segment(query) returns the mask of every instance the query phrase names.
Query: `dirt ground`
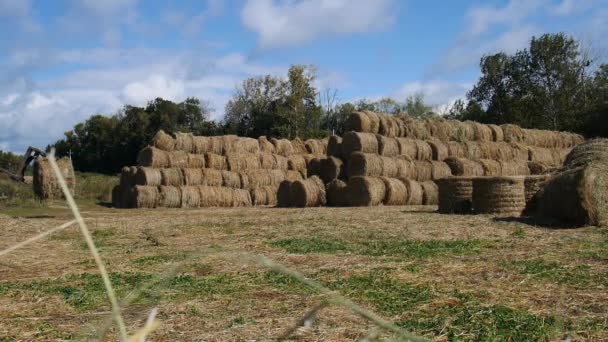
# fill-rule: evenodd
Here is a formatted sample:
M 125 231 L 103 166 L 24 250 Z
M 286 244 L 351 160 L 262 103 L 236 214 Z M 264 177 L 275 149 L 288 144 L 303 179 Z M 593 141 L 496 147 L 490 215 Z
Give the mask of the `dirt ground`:
M 173 210 L 118 210 L 89 205 L 83 207 L 83 214 L 112 277 L 119 298 L 134 294 L 122 310 L 130 333 L 142 327 L 150 310 L 157 307 L 161 327 L 150 336 L 151 341 L 214 341 L 273 340 L 283 337 L 289 340 L 336 341 L 383 338 L 394 336 L 345 307 L 330 303 L 333 297 L 259 263 L 255 256 L 262 255 L 302 274 L 371 311 L 404 330 L 435 340 L 542 340 L 547 339 L 608 340 L 608 231 L 597 228 L 545 229 L 523 221 L 482 216 L 437 215 L 432 207 L 395 207 L 284 209 L 264 208 Z M 0 341 L 63 340 L 101 338 L 109 341 L 116 337 L 116 327 L 110 320 L 110 308 L 97 268 L 76 225 L 0 258 Z M 0 211 L 0 250 L 72 219 L 68 210 L 59 203 L 47 209 Z M 297 322 L 313 308 L 321 307 L 301 328 Z

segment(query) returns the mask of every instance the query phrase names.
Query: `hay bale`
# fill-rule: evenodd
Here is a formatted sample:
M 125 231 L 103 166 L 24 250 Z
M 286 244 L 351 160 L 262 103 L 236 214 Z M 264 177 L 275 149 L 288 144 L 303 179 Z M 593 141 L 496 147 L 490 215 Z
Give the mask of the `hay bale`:
M 472 122 L 472 124 L 474 135 L 474 140 L 477 141 L 489 142 L 494 141 L 493 137 L 493 133 L 492 129 L 488 126 L 487 125 L 475 122 Z
M 188 161 L 188 153 L 180 150 L 176 150 L 168 153 L 169 159 L 169 167 L 180 168 L 186 168 L 189 166 Z
M 260 147 L 259 143 L 257 139 L 242 137 L 240 137 L 236 142 L 236 150 L 237 152 L 246 153 L 256 154 L 260 153 Z
M 335 179 L 341 178 L 345 178 L 345 169 L 344 164 L 342 160 L 338 158 L 330 156 L 321 160 L 320 171 L 320 177 L 324 183 L 328 183 Z
M 184 185 L 192 186 L 197 185 L 202 185 L 203 183 L 203 169 L 197 168 L 184 168 L 186 169 L 182 169 L 182 172 L 184 180 Z
M 123 188 L 128 188 L 132 187 L 136 185 L 137 167 L 128 167 L 124 166 L 121 170 L 119 185 Z
M 481 165 L 484 171 L 484 176 L 501 176 L 502 174 L 502 168 L 500 162 L 496 161 L 497 160 L 485 159 L 479 159 L 478 161 Z
M 537 175 L 525 176 L 524 180 L 525 192 L 525 197 L 527 205 L 525 206 L 528 208 L 530 202 L 535 195 L 542 189 L 543 189 L 547 182 L 551 179 L 551 175 L 544 174 L 546 175 Z
M 238 144 L 240 137 L 239 137 L 235 135 L 224 135 L 219 137 L 220 143 L 222 147 L 222 152 L 221 154 L 225 155 L 229 153 L 236 153 L 240 152 L 239 149 Z
M 259 160 L 260 168 L 263 169 L 275 169 L 277 168 L 276 159 L 275 159 L 273 154 L 264 152 L 259 154 Z
M 275 161 L 275 165 L 276 165 L 275 169 L 280 170 L 287 170 L 289 169 L 288 165 L 288 158 L 277 154 L 274 154 L 273 157 Z
M 119 185 L 117 185 L 112 188 L 111 199 L 113 209 L 114 208 L 125 208 L 125 207 L 122 201 L 122 187 Z
M 414 179 L 418 176 L 414 164 L 410 158 L 406 156 L 399 156 L 393 159 L 393 160 L 396 165 L 397 169 L 397 176 L 395 177 L 402 178 L 407 178 Z
M 193 135 L 190 133 L 184 133 L 178 132 L 176 133 L 175 134 L 175 141 L 174 150 L 178 151 L 182 151 L 188 153 L 192 153 L 194 150 L 194 142 Z
M 241 185 L 241 189 L 248 190 L 251 188 L 249 184 L 249 179 L 246 173 L 239 173 L 240 181 Z
M 278 185 L 284 180 L 286 176 L 286 172 L 281 170 L 248 170 L 243 172 L 243 173 L 247 175 L 248 180 L 250 189 L 254 189 L 258 187 L 271 186 Z
M 224 152 L 224 143 L 225 143 L 224 139 L 220 136 L 215 136 L 211 137 L 208 137 L 208 149 L 206 153 L 211 153 L 219 155 L 222 155 Z
M 428 160 L 428 161 L 432 160 L 433 152 L 432 154 L 432 149 L 428 142 L 421 140 L 415 140 L 416 148 L 417 146 L 416 160 Z
M 348 177 L 363 176 L 382 176 L 383 172 L 383 163 L 381 157 L 376 154 L 357 152 L 352 153 L 347 166 L 347 173 Z
M 504 133 L 501 127 L 497 125 L 492 124 L 488 124 L 490 125 L 487 125 L 492 132 L 492 141 L 496 142 L 500 142 L 504 141 Z
M 400 151 L 399 142 L 396 138 L 387 137 L 380 135 L 376 135 L 378 143 L 378 153 L 383 156 L 390 157 L 394 157 L 400 155 Z
M 446 159 L 449 155 L 448 151 L 448 147 L 446 144 L 439 140 L 429 140 L 431 141 L 427 141 L 427 142 L 431 149 L 432 155 L 432 160 L 438 161 L 442 161 Z
M 382 171 L 380 176 L 393 177 L 398 177 L 400 172 L 399 165 L 397 162 L 397 159 L 388 157 L 380 156 L 380 159 L 382 167 Z
M 334 135 L 333 135 L 329 137 L 328 142 L 327 151 L 327 155 L 342 159 L 343 158 L 342 149 L 342 138 L 338 136 Z
M 602 227 L 608 226 L 608 167 L 606 163 L 592 162 L 583 166 L 567 169 L 550 179 L 539 193 L 537 205 L 538 210 L 536 215 L 540 218 L 554 220 L 570 225 L 581 226 L 590 225 Z
M 158 187 L 154 186 L 143 186 L 137 185 L 133 188 L 134 204 L 133 202 L 135 208 L 156 208 L 158 205 L 159 196 L 159 192 Z
M 410 179 L 400 179 L 405 186 L 408 194 L 407 205 L 423 205 L 423 200 L 424 192 L 421 183 Z
M 397 140 L 399 147 L 399 154 L 405 156 L 406 156 L 413 160 L 417 159 L 418 149 L 416 142 L 414 139 L 406 138 L 397 138 Z
M 184 186 L 180 188 L 181 194 L 181 208 L 196 208 L 200 207 L 200 194 L 199 190 L 197 186 Z
M 301 172 L 307 170 L 307 166 L 308 164 L 307 160 L 304 155 L 292 155 L 287 158 L 287 162 L 288 170 L 292 170 Z
M 445 162 L 451 170 L 452 175 L 457 176 L 484 176 L 484 171 L 483 167 L 479 162 L 464 158 L 447 157 Z
M 371 122 L 369 117 L 366 113 L 362 112 L 354 112 L 349 115 L 346 120 L 345 125 L 347 131 L 350 131 L 366 133 L 378 133 L 373 131 Z
M 211 152 L 210 142 L 210 138 L 205 136 L 193 136 L 193 153 L 199 154 L 203 155 L 204 153 Z
M 528 162 L 516 160 L 517 161 L 499 161 L 501 170 L 502 176 L 522 176 L 529 175 L 530 171 L 528 167 Z
M 165 151 L 173 151 L 175 147 L 175 139 L 171 136 L 163 131 L 164 130 L 159 130 L 155 135 L 152 140 L 152 145 L 156 148 Z
M 546 164 L 535 162 L 528 162 L 527 164 L 530 172 L 530 175 L 543 175 L 551 173 L 556 169 Z
M 160 169 L 161 179 L 161 185 L 170 186 L 184 186 L 185 182 L 184 176 L 182 172 L 182 169 L 178 168 L 166 168 Z
M 206 153 L 205 156 L 205 162 L 206 168 L 214 169 L 219 170 L 227 170 L 227 161 L 225 156 L 220 155 L 213 153 Z
M 595 162 L 608 161 L 608 139 L 594 139 L 581 144 L 573 148 L 571 152 L 566 157 L 564 163 L 564 167 L 569 168 L 574 168 L 584 166 L 590 163 Z
M 503 130 L 504 140 L 507 142 L 517 143 L 524 142 L 524 132 L 521 127 L 511 124 L 504 124 L 500 126 Z
M 160 186 L 159 189 L 158 203 L 158 207 L 171 208 L 180 208 L 182 199 L 181 188 L 172 186 Z
M 375 134 L 369 133 L 348 132 L 344 134 L 342 144 L 342 149 L 345 156 L 350 157 L 351 154 L 355 152 L 372 153 L 378 154 L 378 141 Z
M 261 169 L 260 158 L 258 154 L 233 152 L 227 154 L 226 157 L 227 166 L 228 170 L 236 172 L 242 171 L 244 170 Z
M 554 153 L 555 150 L 541 147 L 529 146 L 528 149 L 529 156 L 528 159 L 530 161 L 537 162 L 553 166 L 561 165 L 559 161 L 560 158 L 558 154 Z
M 223 178 L 222 171 L 220 170 L 207 168 L 202 170 L 202 178 L 201 185 L 205 186 L 216 187 L 221 187 L 223 184 Z
M 349 205 L 354 206 L 376 206 L 382 204 L 383 201 L 386 195 L 386 189 L 384 181 L 380 178 L 374 177 L 365 177 L 357 176 L 349 179 L 347 187 L 347 190 Z
M 431 173 L 431 180 L 436 180 L 446 178 L 452 176 L 451 170 L 448 164 L 444 162 L 440 161 L 431 161 L 432 168 Z
M 275 150 L 275 153 L 285 157 L 289 157 L 290 155 L 294 154 L 294 151 L 292 143 L 289 140 L 285 139 L 277 139 L 273 138 L 272 137 L 271 142 L 274 146 Z
M 269 186 L 267 187 L 263 187 L 257 188 L 251 191 L 251 201 L 254 206 L 277 206 L 277 196 L 278 186 Z
M 348 199 L 347 188 L 347 184 L 343 181 L 338 179 L 334 179 L 334 180 L 328 183 L 326 189 L 327 205 L 333 207 L 345 207 L 349 205 Z
M 197 168 L 201 169 L 205 167 L 205 159 L 204 155 L 194 154 L 188 154 L 187 159 L 187 167 L 190 168 Z
M 478 177 L 473 180 L 473 206 L 475 213 L 482 214 L 493 214 L 519 217 L 526 206 L 525 193 L 524 177 Z
M 451 177 L 439 180 L 436 183 L 438 187 L 438 197 L 439 213 L 448 214 L 471 214 L 472 208 L 473 178 L 469 177 Z
M 280 207 L 285 208 L 290 207 L 292 206 L 291 197 L 291 184 L 294 182 L 287 180 L 281 182 L 278 188 L 277 193 L 277 206 Z
M 324 206 L 326 203 L 326 198 L 325 187 L 321 179 L 316 176 L 311 176 L 313 177 L 303 180 L 299 180 L 292 183 L 290 187 L 291 203 L 296 207 L 313 207 Z
M 313 139 L 309 139 L 304 142 L 304 145 L 307 151 L 307 153 L 311 154 L 320 155 L 325 155 L 326 153 L 326 147 L 321 140 Z
M 481 144 L 475 141 L 467 141 L 463 143 L 463 144 L 466 154 L 466 158 L 473 160 L 481 159 L 485 157 L 485 156 L 486 155 L 482 154 Z
M 448 153 L 448 157 L 459 158 L 466 158 L 468 153 L 466 147 L 463 143 L 455 141 L 448 141 L 447 144 Z
M 384 114 L 378 114 L 379 119 L 380 123 L 378 131 L 378 134 L 388 137 L 389 137 L 393 138 L 397 136 L 397 131 L 398 127 L 396 122 L 395 120 L 392 116 Z
M 301 180 L 305 178 L 300 172 L 291 170 L 287 170 L 289 171 L 285 171 L 285 180 L 287 180 L 292 182 L 297 180 Z
M 430 134 L 434 139 L 439 141 L 446 142 L 450 140 L 451 129 L 450 124 L 447 120 L 442 119 L 438 118 L 431 118 L 427 120 L 427 126 L 430 130 Z
M 291 141 L 291 144 L 293 149 L 293 153 L 296 154 L 309 154 L 308 150 L 304 142 L 299 138 L 295 138 L 295 139 Z
M 423 190 L 423 200 L 422 204 L 425 205 L 438 205 L 438 187 L 434 181 L 424 181 L 426 182 L 421 182 L 420 184 Z
M 268 140 L 266 136 L 259 136 L 258 141 L 260 152 L 274 154 L 275 152 L 275 148 L 273 144 L 269 141 Z
M 415 160 L 413 163 L 416 170 L 416 176 L 415 180 L 422 182 L 432 180 L 433 174 L 433 164 L 431 161 L 427 161 Z
M 456 129 L 456 137 L 454 140 L 462 142 L 471 141 L 475 140 L 475 130 L 473 122 L 469 121 L 463 122 L 458 121 L 454 121 L 453 124 L 455 124 L 457 128 Z
M 370 133 L 376 134 L 379 133 L 380 125 L 380 114 L 375 113 L 370 111 L 364 111 L 368 118 L 370 123 L 370 129 L 371 129 Z
M 315 176 L 319 176 L 321 171 L 321 158 L 315 158 L 317 157 L 310 159 L 308 163 L 307 162 L 307 167 L 306 171 L 308 177 Z
M 138 154 L 137 159 L 137 163 L 139 166 L 159 168 L 168 167 L 170 166 L 169 152 L 162 150 L 152 146 L 147 146 L 141 150 Z
M 384 182 L 385 188 L 385 196 L 383 200 L 384 205 L 390 206 L 407 205 L 408 195 L 407 189 L 404 183 L 400 180 L 396 178 L 380 177 L 380 179 Z
M 146 167 L 138 167 L 136 173 L 135 180 L 137 185 L 146 186 L 160 186 L 162 181 L 161 169 L 157 169 Z
M 222 187 L 204 186 L 197 186 L 200 196 L 200 207 L 232 207 L 234 203 L 234 193 L 233 189 L 229 188 Z M 248 194 L 250 192 L 244 191 Z
M 222 170 L 221 172 L 222 178 L 222 186 L 230 188 L 240 189 L 244 188 L 241 182 L 241 177 L 239 173 L 238 172 Z

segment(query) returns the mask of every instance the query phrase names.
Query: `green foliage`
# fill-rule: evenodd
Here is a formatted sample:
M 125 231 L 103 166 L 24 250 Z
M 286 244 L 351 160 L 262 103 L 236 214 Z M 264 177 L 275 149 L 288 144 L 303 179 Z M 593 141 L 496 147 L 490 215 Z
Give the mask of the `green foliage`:
M 23 157 L 21 156 L 16 155 L 11 152 L 5 152 L 1 150 L 0 151 L 0 168 L 8 170 L 13 173 L 17 172 L 23 161 Z
M 404 110 L 408 115 L 419 118 L 430 116 L 434 115 L 432 107 L 424 103 L 424 93 L 417 93 L 412 95 L 407 98 L 404 106 Z
M 100 174 L 76 172 L 76 177 L 75 198 L 80 199 L 92 199 L 104 202 L 111 202 L 111 192 L 114 187 L 119 184 L 119 177 Z
M 276 241 L 269 244 L 273 247 L 282 248 L 289 253 L 296 254 L 322 253 L 327 254 L 334 254 L 338 252 L 343 252 L 350 251 L 352 247 L 346 243 L 341 241 L 314 237 L 312 238 L 293 238 Z
M 574 286 L 595 286 L 599 285 L 608 286 L 608 274 L 604 273 L 594 273 L 588 265 L 579 265 L 575 267 L 568 267 L 555 262 L 550 262 L 540 259 L 524 260 L 512 262 L 509 266 L 514 268 L 521 274 L 537 279 L 543 279 L 562 284 Z

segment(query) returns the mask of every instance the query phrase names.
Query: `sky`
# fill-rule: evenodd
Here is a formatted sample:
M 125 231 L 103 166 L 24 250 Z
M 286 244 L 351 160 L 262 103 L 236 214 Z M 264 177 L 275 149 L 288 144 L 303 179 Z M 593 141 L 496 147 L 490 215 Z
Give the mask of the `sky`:
M 21 153 L 30 145 L 42 148 L 62 137 L 63 133 L 94 114 L 114 114 L 126 104 L 143 106 L 157 96 L 177 102 L 191 96 L 209 102 L 214 109 L 212 117 L 219 120 L 223 117 L 224 107 L 237 85 L 247 78 L 268 74 L 283 76 L 291 64 L 315 65 L 318 72 L 316 84 L 320 90 L 337 89 L 339 102 L 387 97 L 403 101 L 410 95 L 422 92 L 430 105 L 445 106 L 464 96 L 479 77 L 479 60 L 481 56 L 501 51 L 512 53 L 527 46 L 531 36 L 564 31 L 595 51 L 607 50 L 608 22 L 608 0 L 224 0 L 187 0 L 179 1 L 135 0 L 0 0 L 0 149 Z

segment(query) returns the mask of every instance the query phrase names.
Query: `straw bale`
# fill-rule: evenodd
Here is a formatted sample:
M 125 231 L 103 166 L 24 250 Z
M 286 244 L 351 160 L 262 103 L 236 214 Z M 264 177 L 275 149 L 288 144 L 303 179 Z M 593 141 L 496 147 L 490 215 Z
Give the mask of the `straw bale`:
M 170 166 L 169 152 L 162 150 L 152 146 L 147 146 L 141 150 L 138 154 L 137 159 L 137 164 L 140 166 L 159 168 L 168 167 Z
M 292 183 L 290 187 L 291 202 L 296 207 L 313 207 L 324 206 L 326 203 L 326 199 L 325 186 L 320 178 L 316 176 L 311 176 L 313 177 L 303 180 L 299 180 Z
M 128 167 L 124 166 L 121 170 L 119 185 L 123 188 L 129 188 L 135 186 L 136 184 L 137 167 Z
M 334 157 L 329 157 L 321 159 L 320 172 L 320 177 L 324 183 L 328 183 L 335 179 L 341 178 L 345 178 L 345 169 L 343 161 L 341 159 Z
M 502 170 L 500 162 L 490 159 L 480 159 L 477 161 L 481 164 L 484 171 L 484 176 L 501 176 L 502 174 Z
M 125 207 L 122 201 L 122 189 L 120 185 L 117 185 L 112 188 L 111 199 L 113 208 L 125 208 Z
M 503 131 L 504 139 L 506 142 L 510 142 L 517 143 L 524 142 L 524 132 L 521 127 L 511 124 L 504 124 L 499 127 L 501 127 Z
M 433 139 L 441 141 L 445 142 L 450 140 L 450 134 L 451 130 L 450 125 L 446 120 L 437 118 L 430 118 L 424 120 L 430 137 L 435 138 Z
M 203 154 L 209 152 L 211 152 L 210 139 L 209 137 L 205 136 L 193 136 L 193 153 L 199 154 Z
M 277 206 L 277 196 L 278 186 L 269 186 L 257 188 L 251 191 L 251 198 L 253 206 Z
M 180 208 L 182 199 L 181 188 L 173 186 L 160 186 L 159 188 L 158 203 L 158 207 L 171 208 Z
M 184 185 L 192 186 L 195 185 L 202 185 L 203 183 L 203 169 L 197 168 L 185 168 L 181 170 L 184 178 Z
M 345 156 L 349 157 L 353 152 L 373 153 L 378 154 L 378 141 L 375 134 L 367 133 L 348 132 L 343 135 L 342 149 Z
M 224 138 L 223 140 L 221 136 L 215 136 L 211 137 L 208 137 L 208 151 L 205 153 L 212 153 L 218 155 L 222 155 L 224 152 Z
M 448 157 L 461 158 L 466 158 L 468 153 L 467 152 L 466 146 L 462 143 L 457 141 L 448 141 L 447 144 L 448 153 Z
M 380 124 L 379 128 L 378 133 L 379 134 L 384 136 L 393 138 L 397 136 L 397 132 L 398 128 L 396 120 L 391 116 L 390 115 L 382 114 L 378 114 L 378 115 L 380 119 Z
M 250 189 L 249 180 L 249 178 L 247 174 L 243 173 L 239 173 L 241 188 L 241 189 L 248 190 Z
M 373 131 L 371 122 L 369 117 L 366 113 L 362 112 L 354 112 L 349 115 L 345 123 L 346 129 L 348 131 L 360 132 L 367 133 L 378 133 Z
M 321 158 L 316 158 L 317 157 L 310 159 L 310 160 L 307 164 L 307 168 L 306 172 L 308 177 L 315 176 L 319 176 L 321 171 Z
M 402 155 L 406 156 L 413 160 L 417 158 L 418 148 L 416 142 L 416 140 L 409 138 L 397 138 L 397 140 L 399 147 L 399 154 Z
M 258 139 L 259 149 L 260 147 L 260 152 L 274 154 L 275 152 L 275 148 L 273 144 L 268 140 L 266 136 L 260 136 Z
M 240 151 L 238 143 L 241 138 L 235 135 L 224 135 L 218 137 L 220 141 L 220 145 L 222 146 L 222 152 L 221 154 L 225 155 L 229 153 L 241 152 Z
M 226 159 L 228 170 L 237 172 L 245 170 L 257 169 L 261 168 L 259 154 L 234 152 L 226 154 Z
M 377 135 L 378 145 L 378 153 L 383 156 L 391 157 L 398 156 L 400 153 L 399 141 L 395 138 L 387 137 L 381 135 Z
M 524 177 L 506 177 L 478 177 L 473 180 L 473 207 L 475 212 L 479 214 L 493 214 L 519 217 L 525 208 L 526 203 L 525 196 L 525 192 Z
M 241 178 L 239 173 L 234 171 L 229 171 L 223 170 L 221 171 L 222 179 L 222 186 L 232 188 L 238 189 L 242 189 L 243 187 L 242 188 Z
M 535 162 L 528 162 L 527 164 L 531 175 L 543 175 L 551 173 L 556 169 L 546 164 Z
M 158 187 L 154 186 L 142 186 L 138 185 L 133 188 L 134 204 L 133 202 L 135 208 L 156 208 L 158 204 L 159 194 Z
M 342 153 L 342 138 L 338 136 L 334 135 L 333 135 L 329 137 L 327 149 L 327 155 L 339 158 L 343 158 Z
M 408 194 L 407 205 L 423 205 L 423 200 L 424 192 L 421 183 L 410 179 L 400 179 L 405 186 Z
M 188 160 L 188 153 L 180 150 L 176 150 L 174 151 L 169 153 L 169 167 L 185 168 L 189 167 Z
M 500 142 L 504 141 L 504 133 L 501 127 L 497 125 L 491 124 L 490 124 L 486 126 L 488 126 L 492 132 L 492 141 L 496 142 Z
M 280 184 L 286 177 L 286 172 L 281 170 L 248 170 L 243 172 L 247 175 L 250 189 L 254 189 L 258 187 L 271 186 Z
M 593 162 L 604 162 L 608 161 L 608 139 L 593 139 L 574 147 L 570 153 L 566 157 L 564 163 L 564 167 L 569 168 L 574 168 L 586 165 Z
M 415 167 L 416 171 L 416 180 L 420 182 L 422 182 L 432 180 L 433 174 L 433 162 L 424 160 L 426 161 L 414 160 L 413 163 Z
M 485 157 L 482 152 L 481 146 L 479 142 L 473 141 L 467 141 L 463 143 L 466 153 L 466 158 L 473 160 L 481 159 Z
M 448 164 L 444 162 L 440 161 L 431 161 L 432 168 L 431 179 L 434 180 L 442 179 L 448 177 L 452 176 L 452 173 L 450 168 Z
M 357 152 L 352 154 L 347 166 L 347 173 L 348 177 L 363 176 L 381 176 L 383 173 L 383 162 L 380 156 L 376 154 Z
M 529 159 L 529 153 L 528 146 L 518 143 L 511 143 L 510 146 L 512 147 L 513 159 L 513 160 L 528 161 Z
M 306 178 L 300 172 L 291 170 L 287 170 L 286 172 L 285 170 L 285 180 L 287 180 L 292 182 L 297 180 L 301 180 Z
M 428 160 L 428 161 L 432 160 L 433 152 L 432 154 L 432 149 L 428 142 L 421 140 L 415 140 L 415 143 L 417 148 L 416 159 L 419 160 Z
M 47 199 L 64 198 L 63 192 L 47 158 L 38 157 L 34 163 L 33 178 L 32 182 L 33 184 L 34 192 L 40 199 Z M 74 193 L 75 183 L 75 178 L 74 171 L 71 159 L 67 158 L 58 158 L 56 162 L 60 172 L 67 184 L 68 188 L 72 194 Z
M 473 141 L 475 138 L 475 130 L 474 123 L 471 121 L 467 121 L 463 122 L 459 121 L 454 121 L 453 123 L 455 124 L 457 128 L 456 133 L 457 136 L 455 140 L 460 142 Z
M 357 176 L 349 179 L 347 187 L 348 198 L 350 206 L 376 206 L 382 204 L 383 201 L 386 195 L 386 189 L 384 181 L 380 178 L 374 177 L 363 177 Z
M 371 133 L 375 134 L 379 133 L 380 123 L 380 121 L 379 114 L 369 111 L 364 111 L 368 118 L 370 123 L 370 129 L 369 133 Z
M 491 128 L 487 125 L 476 122 L 472 122 L 471 124 L 473 128 L 474 135 L 474 139 L 475 141 L 479 141 L 490 142 L 494 140 L 493 137 L 493 132 Z
M 259 154 L 259 158 L 260 168 L 263 169 L 275 169 L 277 168 L 276 161 L 273 154 L 264 152 Z
M 551 175 L 544 174 L 546 175 L 536 175 L 526 176 L 524 180 L 525 191 L 525 195 L 526 203 L 530 202 L 536 193 L 543 189 L 547 182 L 551 179 Z
M 325 155 L 326 153 L 326 147 L 321 140 L 313 139 L 309 139 L 304 142 L 304 143 L 307 153 L 311 154 L 320 155 Z
M 301 171 L 307 170 L 307 160 L 304 155 L 290 155 L 287 160 L 288 170 Z
M 272 137 L 271 142 L 274 146 L 275 150 L 275 153 L 280 155 L 283 156 L 288 157 L 294 153 L 293 145 L 292 145 L 291 141 L 290 141 L 286 139 L 277 139 L 273 138 Z
M 180 168 L 166 168 L 160 169 L 161 177 L 161 184 L 167 186 L 183 186 L 185 182 L 184 176 Z
M 205 168 L 207 169 L 202 169 L 202 178 L 201 185 L 215 187 L 221 187 L 223 183 L 223 179 L 222 172 L 221 170 L 213 169 Z
M 291 141 L 291 144 L 293 149 L 293 153 L 296 154 L 309 154 L 309 152 L 304 142 L 299 138 L 295 138 L 295 139 Z
M 200 207 L 232 207 L 234 203 L 234 189 L 222 187 L 208 186 L 197 186 L 200 196 Z
M 537 162 L 553 166 L 559 165 L 559 156 L 554 153 L 555 150 L 541 147 L 529 146 L 528 148 L 529 156 L 528 160 L 530 161 Z
M 280 182 L 277 192 L 277 206 L 280 207 L 285 208 L 290 207 L 292 206 L 291 197 L 291 184 L 294 182 L 287 180 Z
M 181 192 L 181 208 L 196 208 L 200 207 L 200 194 L 199 190 L 197 186 L 184 186 L 180 188 Z
M 468 159 L 462 158 L 448 157 L 444 162 L 451 168 L 452 175 L 457 176 L 483 176 L 484 174 L 483 166 L 479 162 Z
M 170 135 L 166 133 L 162 130 L 159 130 L 155 135 L 152 140 L 152 145 L 158 149 L 165 151 L 173 151 L 175 147 L 175 139 Z
M 448 146 L 443 142 L 439 140 L 429 140 L 431 141 L 427 141 L 427 142 L 431 149 L 432 153 L 432 160 L 438 161 L 442 161 L 446 159 L 449 155 L 448 150 Z
M 499 161 L 501 168 L 502 176 L 522 176 L 529 175 L 530 171 L 528 167 L 528 162 L 516 160 L 517 161 Z
M 393 177 L 397 177 L 399 176 L 400 168 L 399 170 L 400 163 L 398 164 L 396 158 L 392 158 L 388 157 L 380 156 L 380 160 L 382 165 L 382 172 L 380 176 Z
M 473 181 L 471 177 L 451 177 L 439 180 L 435 183 L 438 185 L 438 197 L 439 213 L 448 214 L 467 214 L 472 212 L 472 205 Z
M 276 165 L 275 169 L 280 170 L 287 170 L 289 169 L 288 158 L 277 154 L 274 154 L 273 157 L 275 161 L 275 165 Z M 304 157 L 306 158 L 306 154 Z
M 161 174 L 160 169 L 151 168 L 147 167 L 138 167 L 135 178 L 137 185 L 146 186 L 157 186 L 161 185 L 162 178 Z
M 407 205 L 408 195 L 407 189 L 404 183 L 400 180 L 396 178 L 380 177 L 380 179 L 384 182 L 385 188 L 385 196 L 383 200 L 384 205 L 390 206 Z
M 242 137 L 240 137 L 236 142 L 236 148 L 237 152 L 248 153 L 255 154 L 260 153 L 260 147 L 259 143 L 257 139 Z
M 343 180 L 335 179 L 327 184 L 326 193 L 327 201 L 327 205 L 333 207 L 345 207 L 349 205 L 348 198 L 347 189 L 347 185 Z
M 409 119 L 406 124 L 407 130 L 407 137 L 415 139 L 422 139 L 420 140 L 429 139 L 431 135 L 426 126 L 426 124 L 423 120 Z
M 206 168 L 214 169 L 219 170 L 227 170 L 227 162 L 226 157 L 218 154 L 212 153 L 206 153 L 205 156 L 205 162 Z
M 205 159 L 204 155 L 194 154 L 188 154 L 187 159 L 188 157 L 187 167 L 190 168 L 204 168 L 205 166 Z
M 188 153 L 190 153 L 194 151 L 193 135 L 190 133 L 184 133 L 179 132 L 175 133 L 175 143 L 174 150 L 178 151 L 182 151 Z
M 438 187 L 434 181 L 424 181 L 426 182 L 421 182 L 420 184 L 423 190 L 423 205 L 437 205 L 438 203 Z

